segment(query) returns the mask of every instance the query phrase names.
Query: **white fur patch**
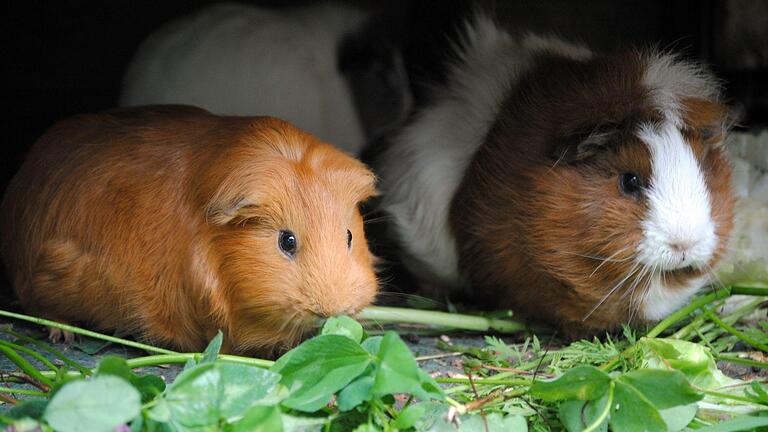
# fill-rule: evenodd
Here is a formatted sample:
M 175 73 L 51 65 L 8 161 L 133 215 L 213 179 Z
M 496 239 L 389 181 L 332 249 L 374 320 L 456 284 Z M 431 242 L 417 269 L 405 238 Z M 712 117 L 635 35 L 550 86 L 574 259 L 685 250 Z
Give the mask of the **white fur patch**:
M 717 100 L 720 92 L 720 86 L 715 77 L 700 65 L 683 60 L 680 56 L 669 53 L 652 52 L 647 57 L 645 70 L 642 81 L 643 85 L 649 90 L 657 108 L 664 115 L 665 119 L 677 127 L 682 127 L 682 112 L 681 100 L 685 98 L 698 98 L 708 100 Z
M 545 50 L 573 58 L 585 58 L 591 55 L 588 50 L 556 39 L 531 36 L 514 39 L 486 16 L 481 15 L 468 24 L 462 45 L 457 48 L 459 59 L 450 69 L 447 87 L 436 94 L 433 103 L 418 113 L 417 117 L 396 137 L 379 165 L 383 195 L 382 208 L 391 215 L 395 233 L 409 256 L 404 263 L 424 280 L 447 287 L 457 287 L 462 283 L 458 269 L 456 244 L 448 222 L 451 202 L 472 156 L 483 141 L 494 121 L 504 97 L 515 81 L 531 64 L 533 54 Z
M 657 275 L 653 279 L 648 289 L 644 294 L 642 312 L 645 319 L 653 321 L 661 320 L 687 303 L 692 296 L 703 286 L 708 282 L 708 278 L 704 277 L 693 279 L 683 286 L 672 288 L 666 286 L 663 282 L 663 278 Z
M 660 127 L 642 124 L 637 134 L 648 146 L 651 152 L 652 174 L 646 193 L 648 204 L 647 218 L 643 223 L 643 239 L 638 248 L 638 260 L 644 265 L 658 271 L 667 271 L 692 266 L 698 269 L 705 269 L 712 257 L 717 245 L 717 238 L 711 214 L 710 195 L 701 169 L 690 146 L 685 141 L 680 131 L 671 123 L 666 123 Z M 661 310 L 674 309 L 700 287 L 701 280 L 691 282 L 689 286 L 674 288 L 665 286 L 660 280 L 654 280 L 644 298 L 643 309 L 646 318 L 654 320 Z
M 363 24 L 366 16 L 355 8 L 328 2 L 320 2 L 306 7 L 275 9 L 228 3 L 211 6 L 189 17 L 172 22 L 153 34 L 141 45 L 126 74 L 120 106 L 173 103 L 195 105 L 221 115 L 269 115 L 284 119 L 357 156 L 364 143 L 364 134 L 353 103 L 351 92 L 337 68 L 337 46 L 343 36 Z

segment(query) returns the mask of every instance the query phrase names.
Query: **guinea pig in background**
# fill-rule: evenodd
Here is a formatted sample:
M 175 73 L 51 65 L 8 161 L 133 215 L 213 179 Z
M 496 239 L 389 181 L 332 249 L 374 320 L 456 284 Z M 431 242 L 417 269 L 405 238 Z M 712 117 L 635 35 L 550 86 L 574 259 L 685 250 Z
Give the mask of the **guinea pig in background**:
M 219 117 L 197 108 L 177 106 L 157 106 L 78 116 L 54 125 L 33 147 L 2 201 L 2 256 L 23 308 L 37 315 L 59 321 L 84 324 L 103 331 L 117 330 L 136 333 L 144 340 L 182 350 L 201 350 L 220 328 L 225 334 L 225 350 L 240 353 L 269 353 L 289 347 L 316 324 L 319 317 L 354 313 L 371 303 L 378 288 L 357 205 L 374 193 L 374 176 L 363 164 L 283 121 L 266 117 Z
M 509 307 L 530 318 L 555 324 L 574 336 L 615 328 L 622 323 L 658 320 L 686 303 L 707 281 L 725 246 L 731 228 L 734 203 L 730 182 L 731 171 L 722 147 L 727 122 L 717 80 L 702 67 L 676 55 L 655 50 L 634 50 L 605 56 L 551 37 L 510 34 L 482 13 L 466 24 L 445 83 L 435 88 L 430 102 L 416 110 L 411 122 L 392 137 L 377 166 L 381 179 L 382 207 L 392 218 L 392 233 L 400 240 L 405 263 L 431 291 L 468 290 L 475 299 L 497 307 Z
M 230 3 L 220 4 L 205 8 L 193 15 L 167 24 L 149 37 L 139 48 L 126 73 L 120 106 L 177 103 L 199 106 L 217 114 L 228 115 L 270 115 L 284 119 L 353 155 L 358 155 L 365 142 L 363 126 L 357 114 L 351 92 L 339 68 L 339 49 L 344 37 L 362 26 L 368 15 L 360 10 L 340 3 L 320 2 L 314 4 L 285 8 L 272 8 Z

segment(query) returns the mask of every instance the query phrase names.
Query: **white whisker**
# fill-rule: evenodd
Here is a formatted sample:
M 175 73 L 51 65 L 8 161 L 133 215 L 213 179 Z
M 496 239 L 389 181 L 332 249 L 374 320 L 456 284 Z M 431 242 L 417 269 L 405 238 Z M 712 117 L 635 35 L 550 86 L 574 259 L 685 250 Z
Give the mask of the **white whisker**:
M 635 263 L 626 276 L 620 281 L 604 295 L 601 299 L 582 319 L 583 322 L 588 319 L 607 299 L 635 273 L 640 267 L 640 262 Z

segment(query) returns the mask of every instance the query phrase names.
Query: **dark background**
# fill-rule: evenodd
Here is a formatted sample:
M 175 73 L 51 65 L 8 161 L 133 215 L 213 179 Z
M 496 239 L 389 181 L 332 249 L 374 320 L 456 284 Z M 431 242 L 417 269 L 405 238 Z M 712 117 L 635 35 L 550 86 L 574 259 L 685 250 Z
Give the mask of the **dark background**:
M 108 0 L 100 1 L 3 2 L 2 92 L 5 109 L 2 125 L 2 154 L 0 158 L 0 190 L 3 191 L 20 164 L 26 149 L 55 121 L 77 113 L 100 111 L 116 105 L 123 72 L 140 42 L 152 31 L 162 24 L 213 2 L 204 0 L 177 0 L 143 1 Z M 743 59 L 745 50 L 766 50 L 753 35 L 733 35 L 727 24 L 744 2 L 739 0 L 720 1 L 672 0 L 663 1 L 563 0 L 525 2 L 513 1 L 480 1 L 482 7 L 494 9 L 501 22 L 513 29 L 555 32 L 567 38 L 578 38 L 597 49 L 608 50 L 630 45 L 657 45 L 674 48 L 709 63 L 718 75 L 726 80 L 730 98 L 741 114 L 741 123 L 748 127 L 767 123 L 766 57 L 756 67 Z M 379 11 L 381 18 L 375 21 L 372 32 L 402 48 L 408 71 L 414 83 L 440 78 L 446 36 L 467 13 L 475 3 L 455 1 L 382 1 L 349 2 Z M 260 1 L 252 3 L 274 7 L 299 7 L 307 1 Z M 417 84 L 414 88 L 417 101 L 421 94 Z

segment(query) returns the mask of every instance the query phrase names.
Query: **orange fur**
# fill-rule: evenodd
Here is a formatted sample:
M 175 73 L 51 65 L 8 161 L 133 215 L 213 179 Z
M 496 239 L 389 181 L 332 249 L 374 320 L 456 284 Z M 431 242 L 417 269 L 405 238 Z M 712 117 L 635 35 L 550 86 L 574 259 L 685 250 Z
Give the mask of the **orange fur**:
M 82 323 L 103 331 L 131 331 L 148 341 L 182 350 L 200 350 L 218 329 L 224 330 L 227 350 L 244 353 L 269 353 L 292 346 L 320 317 L 355 312 L 372 302 L 378 288 L 357 205 L 375 193 L 373 175 L 363 164 L 281 120 L 264 117 L 220 117 L 192 107 L 158 106 L 78 116 L 56 125 L 34 145 L 2 202 L 2 255 L 24 309 L 50 319 Z M 298 240 L 298 251 L 292 261 L 278 249 L 279 230 L 292 230 Z M 353 233 L 352 250 L 347 250 L 347 228 Z

